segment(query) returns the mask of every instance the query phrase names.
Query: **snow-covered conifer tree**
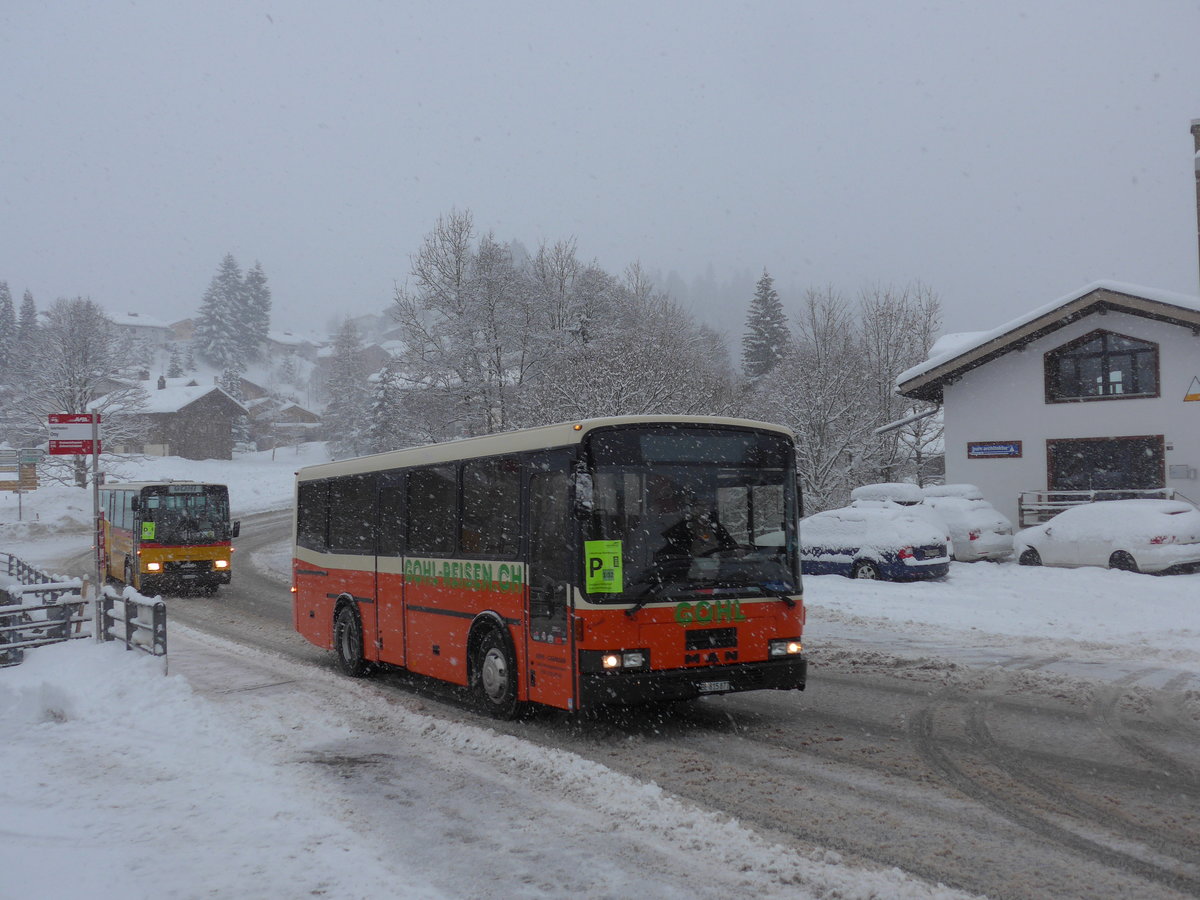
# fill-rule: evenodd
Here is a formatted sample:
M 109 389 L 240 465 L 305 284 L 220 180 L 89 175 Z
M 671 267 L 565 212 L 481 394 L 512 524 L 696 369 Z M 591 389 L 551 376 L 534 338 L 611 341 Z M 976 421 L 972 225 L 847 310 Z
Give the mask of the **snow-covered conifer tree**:
M 9 373 L 12 360 L 17 344 L 17 324 L 15 310 L 10 291 L 6 281 L 0 281 L 0 377 L 5 377 Z
M 261 349 L 269 334 L 271 311 L 271 293 L 261 263 L 257 262 L 246 274 L 243 284 L 243 307 L 242 317 L 244 325 L 243 336 L 245 342 L 244 353 L 246 359 L 256 359 L 261 353 Z
M 370 394 L 365 438 L 366 452 L 383 452 L 409 446 L 412 441 L 405 424 L 404 406 L 405 386 L 399 370 L 399 361 L 393 358 L 386 363 L 384 368 L 373 377 L 370 387 Z
M 772 371 L 779 363 L 788 350 L 789 334 L 786 316 L 771 276 L 765 270 L 757 283 L 755 294 L 749 306 L 743 344 L 742 362 L 744 374 L 753 381 Z
M 355 324 L 347 317 L 334 338 L 332 364 L 326 388 L 328 399 L 324 420 L 330 437 L 331 448 L 335 457 L 342 458 L 366 453 L 368 396 L 367 373 L 362 354 L 362 343 Z
M 31 290 L 25 289 L 19 315 L 17 330 L 17 345 L 28 345 L 32 343 L 36 336 L 38 328 L 38 313 Z
M 244 361 L 247 342 L 244 336 L 244 289 L 240 269 L 232 254 L 227 253 L 204 295 L 198 312 L 193 340 L 198 354 L 212 364 L 225 370 L 235 359 Z
M 184 370 L 179 347 L 175 342 L 170 345 L 170 352 L 168 365 L 166 375 L 169 378 L 181 378 L 184 374 Z

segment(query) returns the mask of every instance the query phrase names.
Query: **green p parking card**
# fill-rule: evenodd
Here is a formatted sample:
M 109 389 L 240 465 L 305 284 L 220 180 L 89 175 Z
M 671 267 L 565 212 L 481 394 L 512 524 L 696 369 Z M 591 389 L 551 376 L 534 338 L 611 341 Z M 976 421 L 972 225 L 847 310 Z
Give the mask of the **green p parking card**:
M 590 593 L 623 593 L 622 541 L 618 540 L 585 540 L 586 590 Z

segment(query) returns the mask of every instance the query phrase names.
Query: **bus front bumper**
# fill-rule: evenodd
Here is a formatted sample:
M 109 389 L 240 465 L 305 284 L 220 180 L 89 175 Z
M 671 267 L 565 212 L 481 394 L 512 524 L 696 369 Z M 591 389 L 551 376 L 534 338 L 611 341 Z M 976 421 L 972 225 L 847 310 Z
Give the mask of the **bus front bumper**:
M 624 705 L 685 700 L 705 695 L 741 692 L 752 690 L 805 690 L 808 661 L 803 655 L 783 659 L 723 666 L 630 673 L 585 673 L 580 675 L 580 710 L 603 705 Z

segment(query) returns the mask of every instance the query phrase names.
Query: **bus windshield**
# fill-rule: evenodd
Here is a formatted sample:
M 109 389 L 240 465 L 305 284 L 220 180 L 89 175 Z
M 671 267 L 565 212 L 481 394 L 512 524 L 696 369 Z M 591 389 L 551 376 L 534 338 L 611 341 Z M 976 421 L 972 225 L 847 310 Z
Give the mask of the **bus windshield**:
M 144 489 L 142 493 L 142 539 L 164 544 L 192 544 L 230 540 L 230 532 L 228 490 L 224 485 L 163 485 Z
M 596 432 L 589 443 L 593 483 L 592 508 L 584 523 L 584 542 L 619 542 L 622 572 L 620 581 L 600 591 L 589 587 L 592 602 L 627 601 L 656 593 L 672 595 L 755 589 L 763 594 L 797 592 L 795 527 L 796 507 L 793 453 L 790 442 L 781 435 L 754 431 L 659 427 Z

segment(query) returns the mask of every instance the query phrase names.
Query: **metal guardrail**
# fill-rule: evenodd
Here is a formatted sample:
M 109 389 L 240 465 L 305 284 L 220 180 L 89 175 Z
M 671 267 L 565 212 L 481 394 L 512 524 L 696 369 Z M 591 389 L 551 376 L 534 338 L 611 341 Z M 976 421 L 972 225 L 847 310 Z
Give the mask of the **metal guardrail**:
M 122 642 L 127 649 L 138 650 L 164 659 L 164 674 L 167 652 L 166 603 L 160 599 L 148 599 L 127 586 L 121 594 L 106 585 L 100 595 L 97 615 L 88 615 L 89 600 L 80 595 L 84 584 L 80 579 L 56 580 L 10 553 L 0 551 L 0 580 L 6 575 L 19 583 L 0 590 L 0 668 L 21 663 L 26 649 L 69 640 L 94 637 L 98 628 L 101 640 Z M 95 629 L 83 631 L 82 624 L 94 621 Z M 41 603 L 28 603 L 31 595 Z
M 57 580 L 11 553 L 0 550 L 0 576 L 19 582 L 0 591 L 0 668 L 15 665 L 23 661 L 25 649 L 92 636 L 92 631 L 84 632 L 81 625 L 89 619 L 84 612 L 88 602 L 80 596 L 82 583 L 79 579 Z M 39 602 L 29 603 L 30 597 Z
M 1086 503 L 1108 500 L 1129 499 L 1175 499 L 1176 491 L 1171 488 L 1137 490 L 1133 489 L 1106 489 L 1075 491 L 1029 491 L 1021 492 L 1018 499 L 1019 527 L 1024 528 L 1048 521 L 1065 509 Z
M 104 641 L 122 641 L 127 649 L 136 649 L 165 659 L 167 655 L 167 636 L 166 603 L 160 599 L 147 599 L 129 587 L 119 594 L 112 587 L 105 587 L 101 599 L 101 636 Z

